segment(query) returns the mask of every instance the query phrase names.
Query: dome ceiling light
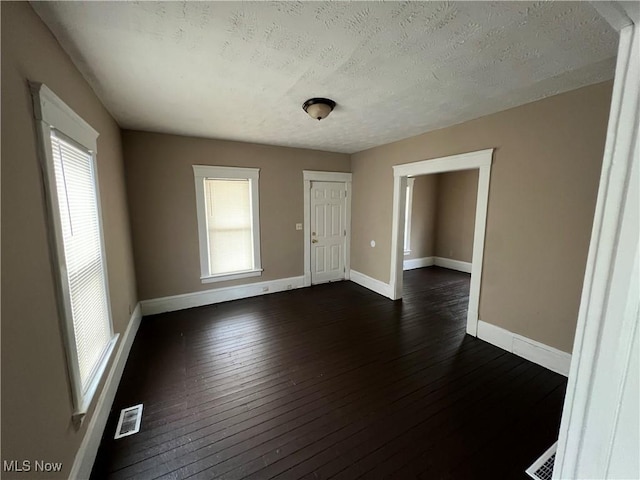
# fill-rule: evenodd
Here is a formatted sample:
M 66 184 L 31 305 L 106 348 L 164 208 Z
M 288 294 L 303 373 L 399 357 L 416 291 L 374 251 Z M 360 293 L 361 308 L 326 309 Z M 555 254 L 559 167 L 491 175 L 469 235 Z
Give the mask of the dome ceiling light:
M 309 115 L 311 117 L 318 120 L 321 120 L 327 117 L 335 107 L 337 103 L 332 100 L 325 98 L 312 98 L 306 101 L 305 101 L 302 107 Z

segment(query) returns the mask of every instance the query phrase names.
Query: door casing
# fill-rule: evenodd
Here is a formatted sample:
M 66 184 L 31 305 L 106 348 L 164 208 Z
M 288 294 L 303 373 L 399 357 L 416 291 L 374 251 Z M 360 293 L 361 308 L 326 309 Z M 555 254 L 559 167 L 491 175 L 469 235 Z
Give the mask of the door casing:
M 390 280 L 391 300 L 402 299 L 403 278 L 404 229 L 405 207 L 404 195 L 406 191 L 408 177 L 464 170 L 479 169 L 477 194 L 469 301 L 467 317 L 467 333 L 477 337 L 479 303 L 481 284 L 489 189 L 493 149 L 478 151 L 393 166 L 394 184 L 391 253 Z

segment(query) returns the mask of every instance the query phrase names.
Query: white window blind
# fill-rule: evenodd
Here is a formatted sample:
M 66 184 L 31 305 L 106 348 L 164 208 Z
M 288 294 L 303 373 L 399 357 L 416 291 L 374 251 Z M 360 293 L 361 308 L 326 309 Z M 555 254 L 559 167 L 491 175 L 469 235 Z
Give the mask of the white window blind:
M 409 254 L 411 250 L 411 227 L 412 207 L 413 189 L 415 178 L 407 178 L 407 184 L 405 200 L 405 218 L 404 241 L 404 250 L 405 254 Z
M 252 226 L 251 179 L 218 179 L 204 178 L 207 215 L 207 226 L 210 275 L 254 270 Z
M 103 358 L 108 352 L 112 336 L 100 232 L 99 214 L 93 158 L 91 153 L 51 130 L 50 136 L 58 204 L 61 225 L 68 291 L 81 387 L 84 395 L 94 382 Z

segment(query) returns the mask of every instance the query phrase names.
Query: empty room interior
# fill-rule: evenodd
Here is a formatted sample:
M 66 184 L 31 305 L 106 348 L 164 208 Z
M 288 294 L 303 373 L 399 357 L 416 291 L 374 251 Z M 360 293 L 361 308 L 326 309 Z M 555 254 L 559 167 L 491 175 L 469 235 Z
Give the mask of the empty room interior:
M 66 2 L 1 2 L 2 178 L 2 479 L 307 479 L 640 478 L 638 380 L 638 115 L 640 69 L 637 2 Z

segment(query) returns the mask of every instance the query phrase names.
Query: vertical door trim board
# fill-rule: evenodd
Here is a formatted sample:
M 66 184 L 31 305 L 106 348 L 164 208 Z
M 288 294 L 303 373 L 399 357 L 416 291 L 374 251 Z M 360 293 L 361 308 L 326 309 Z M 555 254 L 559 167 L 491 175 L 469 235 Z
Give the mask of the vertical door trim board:
M 311 240 L 310 211 L 311 200 L 310 195 L 312 181 L 317 181 L 345 183 L 346 191 L 346 217 L 345 226 L 346 230 L 345 249 L 345 257 L 344 261 L 345 269 L 345 280 L 349 280 L 350 276 L 350 254 L 351 232 L 351 220 L 352 174 L 343 172 L 334 172 L 303 170 L 304 204 L 304 233 L 303 237 L 304 247 L 304 287 L 311 286 L 311 253 L 310 244 Z
M 467 318 L 467 331 L 470 335 L 477 336 L 479 309 L 479 301 L 481 284 L 488 200 L 493 148 L 484 150 L 393 166 L 394 183 L 391 254 L 390 283 L 393 301 L 402 298 L 403 283 L 404 227 L 405 205 L 403 192 L 406 188 L 408 176 L 414 176 L 474 169 L 479 169 L 471 276 L 469 303 Z
M 574 344 L 573 353 L 559 434 L 558 446 L 553 478 L 608 478 L 621 410 L 624 401 L 626 379 L 631 367 L 633 341 L 638 335 L 638 198 L 640 99 L 640 86 L 638 82 L 640 33 L 637 22 L 639 8 L 621 30 L 605 149 Z

